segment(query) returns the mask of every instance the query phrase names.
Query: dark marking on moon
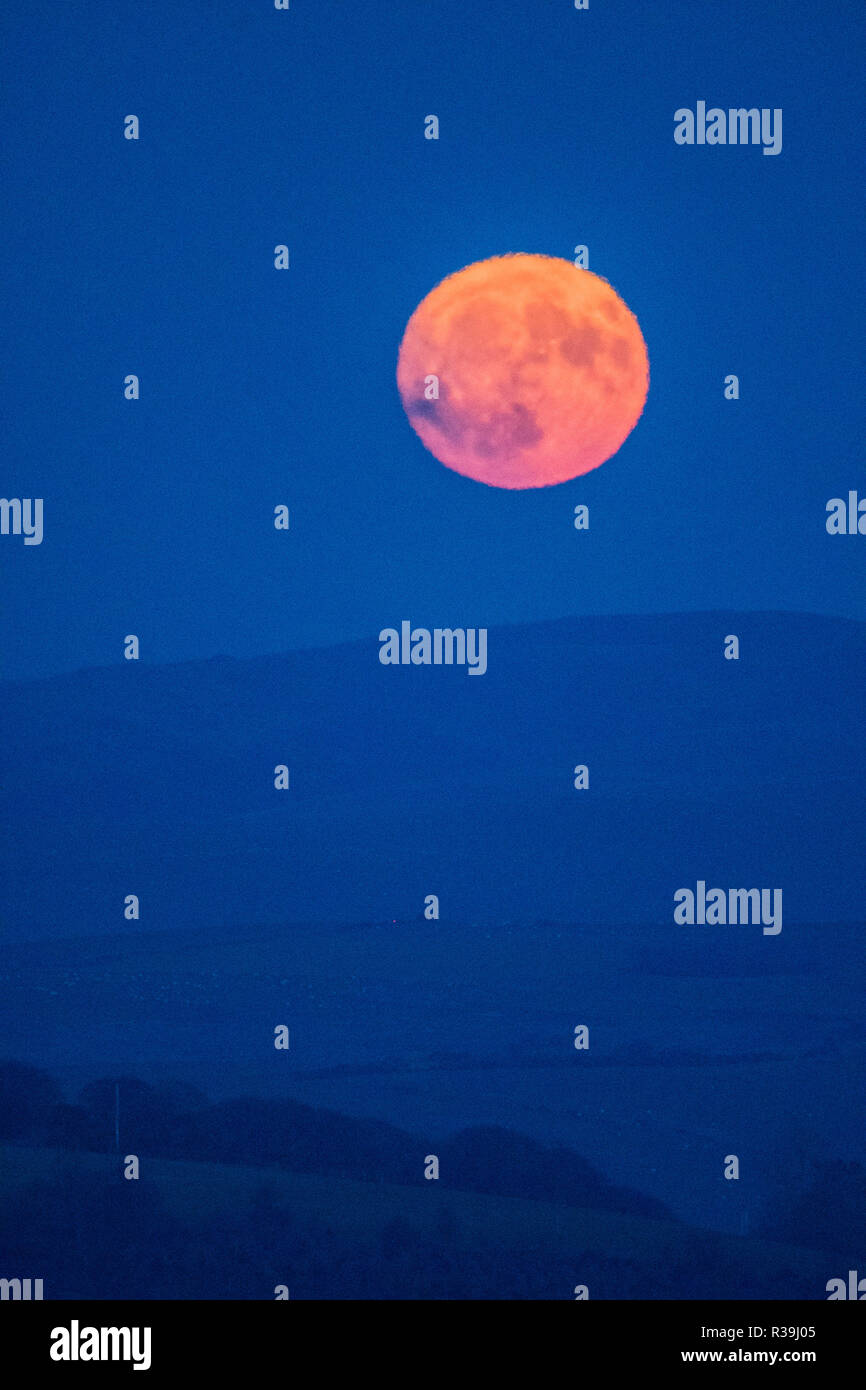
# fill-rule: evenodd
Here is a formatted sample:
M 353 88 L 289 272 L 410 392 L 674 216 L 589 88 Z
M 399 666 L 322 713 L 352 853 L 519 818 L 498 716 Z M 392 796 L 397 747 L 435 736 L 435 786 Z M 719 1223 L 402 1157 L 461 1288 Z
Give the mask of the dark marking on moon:
M 535 340 L 560 339 L 568 333 L 571 323 L 567 313 L 550 303 L 539 300 L 528 304 L 525 311 L 525 320 L 531 336 Z
M 560 351 L 565 359 L 574 366 L 587 367 L 591 366 L 601 346 L 602 340 L 601 335 L 598 330 L 589 325 L 572 332 L 560 342 Z
M 631 361 L 632 354 L 629 346 L 624 338 L 618 337 L 611 344 L 609 350 L 610 355 L 617 367 L 624 369 Z
M 476 453 L 484 457 L 500 456 L 508 458 L 527 447 L 535 445 L 543 439 L 544 433 L 538 424 L 535 414 L 521 403 L 516 403 L 507 411 L 497 412 L 473 431 L 473 442 Z
M 464 441 L 468 424 L 450 401 L 445 384 L 439 381 L 439 398 L 429 399 L 424 396 L 414 398 L 406 406 L 410 419 L 420 418 L 433 424 L 446 440 L 458 445 Z

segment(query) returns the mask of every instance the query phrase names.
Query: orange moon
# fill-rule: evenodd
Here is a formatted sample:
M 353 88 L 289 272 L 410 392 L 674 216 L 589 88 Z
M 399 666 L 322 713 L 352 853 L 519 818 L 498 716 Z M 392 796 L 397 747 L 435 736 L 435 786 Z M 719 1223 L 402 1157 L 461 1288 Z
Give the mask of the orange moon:
M 649 367 L 647 350 L 637 319 L 606 280 L 561 258 L 535 254 L 510 254 L 477 262 L 448 276 L 424 298 L 409 320 L 398 352 L 397 385 L 409 422 L 427 449 L 446 467 L 491 486 L 513 489 L 535 488 L 563 483 L 600 466 L 620 448 L 642 413 L 648 390 Z

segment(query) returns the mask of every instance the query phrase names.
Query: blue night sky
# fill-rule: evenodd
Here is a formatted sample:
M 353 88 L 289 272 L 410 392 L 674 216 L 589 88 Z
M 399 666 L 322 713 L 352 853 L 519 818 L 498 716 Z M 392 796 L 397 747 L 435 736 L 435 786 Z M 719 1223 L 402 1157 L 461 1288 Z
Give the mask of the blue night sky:
M 855 3 L 781 5 L 593 2 L 585 13 L 566 0 L 294 1 L 286 14 L 267 1 L 72 5 L 34 0 L 3 7 L 5 249 L 11 281 L 3 355 L 4 496 L 45 498 L 44 544 L 0 538 L 2 675 L 23 678 L 120 661 L 123 635 L 138 633 L 145 663 L 262 653 L 369 637 L 405 618 L 424 625 L 489 626 L 577 614 L 778 608 L 866 618 L 862 538 L 826 535 L 825 502 L 866 484 L 862 466 L 862 329 L 852 293 L 863 272 L 861 143 L 864 115 L 858 72 L 866 15 Z M 398 342 L 415 305 L 450 271 L 492 255 L 525 250 L 570 258 L 578 242 L 638 317 L 650 352 L 650 399 L 636 429 L 613 460 L 576 482 L 525 493 L 494 490 L 446 470 L 426 452 L 404 418 L 394 379 Z M 677 147 L 673 111 L 697 103 L 783 108 L 783 152 L 770 158 L 757 147 Z M 572 529 L 575 503 L 590 505 L 590 531 Z M 273 530 L 275 504 L 291 507 L 291 531 Z M 141 400 L 123 400 L 125 374 L 140 375 Z M 740 375 L 741 400 L 723 400 L 723 377 Z M 142 121 L 138 143 L 122 138 L 127 113 Z M 276 244 L 290 246 L 291 270 L 273 269 Z M 440 141 L 422 138 L 427 113 L 440 117 Z

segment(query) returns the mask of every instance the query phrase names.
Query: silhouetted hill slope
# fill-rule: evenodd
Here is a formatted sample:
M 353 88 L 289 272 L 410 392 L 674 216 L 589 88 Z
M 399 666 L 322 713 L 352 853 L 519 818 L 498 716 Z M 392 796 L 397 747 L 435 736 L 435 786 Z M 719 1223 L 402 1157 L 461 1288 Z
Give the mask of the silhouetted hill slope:
M 820 1250 L 720 1235 L 660 1219 L 456 1190 L 440 1182 L 400 1186 L 201 1161 L 150 1160 L 142 1182 L 105 1181 L 112 1162 L 103 1155 L 7 1146 L 0 1154 L 0 1174 L 7 1199 L 0 1213 L 0 1237 L 16 1269 L 36 1265 L 45 1272 L 45 1298 L 259 1298 L 272 1296 L 277 1276 L 287 1280 L 292 1298 L 434 1298 L 573 1299 L 576 1280 L 587 1282 L 591 1299 L 824 1298 L 827 1272 L 838 1258 Z
M 789 613 L 711 614 L 581 618 L 490 630 L 487 674 L 471 677 L 463 667 L 385 667 L 378 660 L 378 640 L 246 661 L 225 658 L 163 667 L 131 662 L 36 682 L 4 684 L 3 792 L 14 823 L 3 849 L 3 922 L 8 938 L 123 928 L 122 897 L 134 891 L 143 901 L 139 930 L 183 924 L 417 916 L 426 893 L 439 893 L 443 914 L 471 919 L 669 920 L 674 889 L 702 877 L 725 886 L 782 886 L 787 920 L 851 920 L 863 912 L 856 864 L 862 850 L 864 748 L 861 701 L 866 682 L 866 626 L 852 621 Z M 590 766 L 590 789 L 575 791 L 571 771 L 578 762 Z M 397 611 L 384 621 L 434 624 L 443 618 Z M 727 633 L 740 637 L 740 661 L 722 658 Z M 291 789 L 274 790 L 274 767 L 290 767 Z
M 384 1121 L 350 1116 L 285 1098 L 238 1097 L 209 1104 L 203 1094 L 183 1085 L 151 1086 L 135 1077 L 114 1075 L 85 1085 L 75 1105 L 66 1103 L 52 1078 L 32 1066 L 0 1057 L 0 1142 L 54 1145 L 70 1149 L 106 1153 L 114 1140 L 116 1116 L 122 1115 L 123 1142 L 140 1156 L 193 1160 L 205 1155 L 211 1161 L 259 1166 L 272 1164 L 294 1171 L 377 1182 L 424 1185 L 425 1139 Z M 549 1200 L 568 1205 L 669 1219 L 670 1214 L 661 1202 L 620 1185 L 611 1185 L 580 1155 L 563 1146 L 552 1148 L 502 1126 L 476 1126 L 452 1136 L 439 1148 L 451 1189 Z

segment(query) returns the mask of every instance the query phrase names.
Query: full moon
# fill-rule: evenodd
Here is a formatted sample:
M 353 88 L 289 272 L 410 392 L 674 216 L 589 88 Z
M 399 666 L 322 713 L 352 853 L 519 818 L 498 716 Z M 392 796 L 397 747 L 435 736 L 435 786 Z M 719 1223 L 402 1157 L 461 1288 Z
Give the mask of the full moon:
M 425 297 L 410 318 L 399 349 L 397 384 L 409 422 L 427 449 L 448 468 L 491 486 L 515 490 L 560 484 L 599 467 L 618 450 L 641 416 L 648 392 L 649 368 L 647 349 L 636 317 L 605 279 L 564 259 L 536 254 L 510 254 L 477 262 L 448 276 Z

